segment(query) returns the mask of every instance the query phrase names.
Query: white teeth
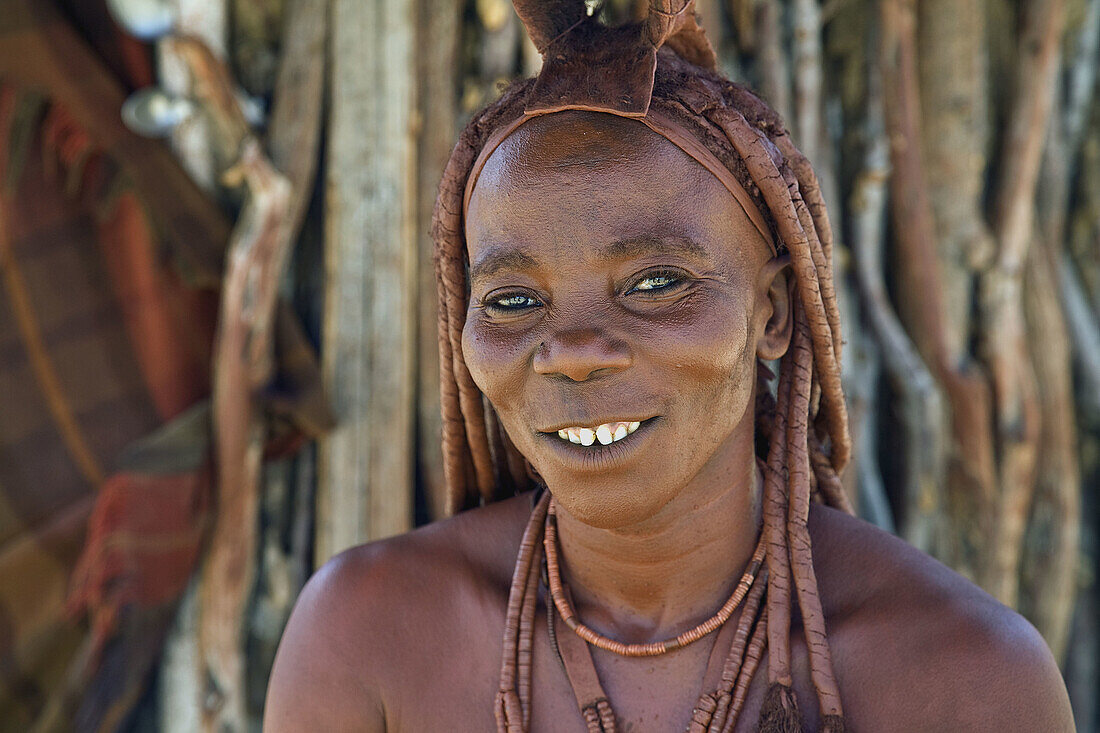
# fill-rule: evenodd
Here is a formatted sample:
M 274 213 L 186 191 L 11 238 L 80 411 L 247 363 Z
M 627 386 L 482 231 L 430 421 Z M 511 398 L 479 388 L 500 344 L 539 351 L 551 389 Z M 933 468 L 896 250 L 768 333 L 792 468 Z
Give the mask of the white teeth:
M 557 431 L 559 437 L 572 443 L 590 447 L 598 440 L 601 445 L 608 445 L 621 440 L 637 430 L 640 426 L 640 422 L 620 422 L 603 423 L 595 428 L 577 427 L 564 428 Z

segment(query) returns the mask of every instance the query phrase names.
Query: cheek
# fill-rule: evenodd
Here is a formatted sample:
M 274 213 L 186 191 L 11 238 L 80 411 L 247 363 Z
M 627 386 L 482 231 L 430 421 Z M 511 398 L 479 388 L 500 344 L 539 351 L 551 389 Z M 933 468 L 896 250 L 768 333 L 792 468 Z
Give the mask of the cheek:
M 519 339 L 511 332 L 498 326 L 492 326 L 479 319 L 476 313 L 471 313 L 468 317 L 462 333 L 462 346 L 463 358 L 474 382 L 498 412 L 506 411 L 516 401 L 515 397 L 522 385 L 524 366 L 527 360 L 527 339 Z
M 751 331 L 746 314 L 742 311 L 698 322 L 693 342 L 699 349 L 683 353 L 677 376 L 683 386 L 678 424 L 691 432 L 692 439 L 679 441 L 686 466 L 702 466 L 732 435 L 751 408 L 756 371 L 754 350 L 751 344 Z
M 740 393 L 748 378 L 748 387 L 754 374 L 754 351 L 748 310 L 738 303 L 718 298 L 699 299 L 677 316 L 674 322 L 654 331 L 650 349 L 655 356 L 675 370 L 678 379 L 694 399 L 708 403 L 695 406 L 699 409 L 714 409 L 713 401 L 732 391 Z
M 753 351 L 749 346 L 748 335 L 743 323 L 733 324 L 726 323 L 726 332 L 713 340 L 710 359 L 694 364 L 701 389 L 697 396 L 700 401 L 696 408 L 703 414 L 710 413 L 714 420 L 730 428 L 742 415 L 750 397 L 755 379 L 755 360 Z

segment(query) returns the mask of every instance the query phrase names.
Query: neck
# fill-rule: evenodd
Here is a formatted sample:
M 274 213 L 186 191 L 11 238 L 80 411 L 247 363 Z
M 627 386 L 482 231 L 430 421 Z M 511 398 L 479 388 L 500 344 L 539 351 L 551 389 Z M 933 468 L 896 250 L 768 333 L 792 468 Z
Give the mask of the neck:
M 563 579 L 570 588 L 578 615 L 588 626 L 623 642 L 646 642 L 675 635 L 711 616 L 727 600 L 749 563 L 759 537 L 761 480 L 752 451 L 752 441 L 731 436 L 732 446 L 723 459 L 707 466 L 660 513 L 637 524 L 611 530 L 595 528 L 576 519 L 560 506 L 556 507 Z

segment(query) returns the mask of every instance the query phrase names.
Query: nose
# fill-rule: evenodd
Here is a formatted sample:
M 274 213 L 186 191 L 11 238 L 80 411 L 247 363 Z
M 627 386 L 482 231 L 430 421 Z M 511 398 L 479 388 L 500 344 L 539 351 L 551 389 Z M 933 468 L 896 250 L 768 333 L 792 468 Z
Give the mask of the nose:
M 533 366 L 536 373 L 544 375 L 561 374 L 573 381 L 580 382 L 603 373 L 613 373 L 629 367 L 632 362 L 630 351 L 624 343 L 595 328 L 580 328 L 560 331 L 541 344 L 534 357 Z

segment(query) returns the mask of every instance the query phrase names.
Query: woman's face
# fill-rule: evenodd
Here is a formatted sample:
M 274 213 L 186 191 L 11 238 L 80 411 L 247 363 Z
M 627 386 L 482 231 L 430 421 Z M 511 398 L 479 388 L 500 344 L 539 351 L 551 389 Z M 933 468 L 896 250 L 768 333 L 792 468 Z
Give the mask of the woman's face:
M 732 455 L 750 455 L 753 436 L 752 402 L 756 357 L 777 358 L 786 348 L 790 329 L 784 260 L 773 259 L 767 244 L 723 184 L 682 151 L 638 122 L 598 113 L 567 112 L 530 120 L 502 143 L 487 161 L 470 200 L 466 220 L 470 275 L 470 302 L 463 334 L 463 355 L 475 382 L 492 403 L 512 441 L 539 472 L 558 501 L 575 517 L 596 527 L 621 527 L 648 519 L 695 482 L 729 480 Z

